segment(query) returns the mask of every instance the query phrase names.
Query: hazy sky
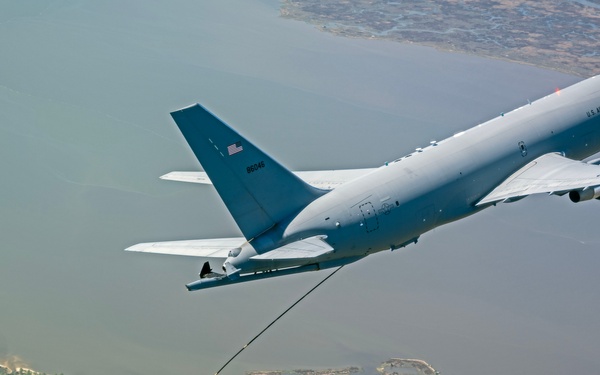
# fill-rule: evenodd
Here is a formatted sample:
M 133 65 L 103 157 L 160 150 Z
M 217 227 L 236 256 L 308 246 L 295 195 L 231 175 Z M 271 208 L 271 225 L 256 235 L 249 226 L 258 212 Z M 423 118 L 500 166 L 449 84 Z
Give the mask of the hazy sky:
M 579 80 L 575 77 L 518 64 L 442 52 L 416 46 L 336 37 L 299 22 L 279 18 L 277 1 L 129 1 L 42 0 L 30 2 L 0 1 L 0 158 L 3 172 L 0 187 L 0 357 L 16 355 L 37 370 L 70 374 L 213 374 L 232 354 L 326 274 L 315 273 L 191 293 L 182 286 L 196 278 L 201 265 L 190 258 L 125 253 L 123 249 L 138 242 L 234 236 L 239 232 L 212 188 L 158 180 L 165 172 L 200 168 L 167 113 L 195 102 L 203 103 L 284 164 L 294 169 L 374 167 L 502 113 Z M 342 270 L 244 352 L 223 374 L 242 374 L 243 370 L 376 364 L 391 357 L 421 358 L 447 374 L 540 374 L 593 373 L 599 366 L 600 263 L 597 201 L 575 205 L 559 197 L 532 197 L 514 204 L 503 205 L 424 235 L 418 244 L 401 251 L 373 255 Z

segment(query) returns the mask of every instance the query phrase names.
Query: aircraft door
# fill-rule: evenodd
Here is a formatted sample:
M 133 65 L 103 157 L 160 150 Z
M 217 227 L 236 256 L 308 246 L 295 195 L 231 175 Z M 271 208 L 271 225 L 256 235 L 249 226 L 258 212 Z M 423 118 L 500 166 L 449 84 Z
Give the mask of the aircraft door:
M 375 231 L 379 228 L 379 221 L 376 212 L 372 203 L 370 202 L 366 202 L 359 205 L 359 209 L 363 217 L 363 220 L 361 224 L 365 229 L 367 233 Z

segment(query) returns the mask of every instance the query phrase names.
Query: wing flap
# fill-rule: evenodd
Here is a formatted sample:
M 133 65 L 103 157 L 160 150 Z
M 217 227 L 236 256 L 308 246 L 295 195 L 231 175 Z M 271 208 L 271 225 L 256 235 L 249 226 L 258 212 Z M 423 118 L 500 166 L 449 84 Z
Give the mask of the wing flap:
M 256 260 L 284 260 L 307 259 L 316 258 L 320 256 L 328 254 L 335 250 L 326 242 L 324 240 L 327 236 L 315 236 L 288 244 L 260 255 L 253 256 L 251 259 Z
M 326 170 L 314 171 L 298 171 L 292 172 L 297 176 L 312 186 L 322 189 L 332 189 L 347 182 L 365 175 L 375 170 L 375 168 L 365 168 L 363 169 Z M 213 184 L 205 172 L 196 172 L 174 171 L 161 176 L 160 178 L 166 180 L 204 184 Z
M 560 195 L 570 191 L 600 185 L 600 166 L 570 159 L 555 153 L 542 155 L 513 174 L 480 201 L 476 206 L 503 201 L 510 202 L 529 195 L 543 193 L 555 194 Z
M 150 243 L 142 243 L 134 245 L 126 249 L 126 251 L 175 255 L 209 258 L 217 258 L 225 260 L 228 256 L 230 250 L 241 246 L 247 240 L 241 236 L 234 238 L 207 239 L 197 240 L 170 241 Z

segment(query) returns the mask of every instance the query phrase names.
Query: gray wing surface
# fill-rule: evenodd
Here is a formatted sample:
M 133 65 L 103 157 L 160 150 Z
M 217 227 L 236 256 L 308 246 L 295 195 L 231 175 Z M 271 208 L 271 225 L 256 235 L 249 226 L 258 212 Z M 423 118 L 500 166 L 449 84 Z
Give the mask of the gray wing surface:
M 315 236 L 291 243 L 259 255 L 254 256 L 250 259 L 257 260 L 281 260 L 304 259 L 316 258 L 320 256 L 333 252 L 334 248 L 324 241 L 325 236 Z
M 150 243 L 142 243 L 134 245 L 126 249 L 126 251 L 152 253 L 188 256 L 225 260 L 228 256 L 230 250 L 236 248 L 241 247 L 247 240 L 242 237 L 236 237 L 234 238 L 204 239 L 198 240 L 192 240 L 170 241 Z
M 309 171 L 294 171 L 293 173 L 312 186 L 322 189 L 332 189 L 354 179 L 361 177 L 375 170 L 375 168 L 366 168 L 362 169 L 329 170 Z M 199 172 L 174 171 L 159 177 L 162 179 L 167 180 L 205 184 L 212 184 L 211 180 L 205 172 Z
M 127 251 L 186 256 L 225 260 L 228 256 L 230 250 L 241 247 L 247 240 L 242 237 L 237 237 L 233 238 L 225 238 L 192 240 L 170 241 L 150 243 L 143 243 L 137 244 L 125 249 Z M 281 260 L 304 259 L 315 258 L 330 253 L 335 250 L 325 240 L 326 236 L 315 236 L 291 243 L 267 252 L 263 254 L 252 257 L 255 260 Z
M 600 166 L 566 158 L 556 153 L 550 153 L 535 159 L 513 174 L 490 193 L 477 203 L 477 206 L 498 202 L 510 202 L 529 195 L 543 193 L 562 195 L 571 191 L 592 188 L 600 186 Z

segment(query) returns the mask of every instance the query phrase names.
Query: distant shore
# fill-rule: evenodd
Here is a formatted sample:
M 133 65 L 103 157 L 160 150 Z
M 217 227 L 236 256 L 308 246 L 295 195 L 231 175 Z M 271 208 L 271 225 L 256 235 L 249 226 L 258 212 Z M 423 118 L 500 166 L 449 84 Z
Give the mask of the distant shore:
M 464 53 L 528 64 L 584 77 L 600 74 L 600 53 L 597 48 L 600 38 L 600 6 L 587 2 L 572 1 L 556 3 L 548 2 L 499 0 L 492 6 L 484 6 L 477 2 L 462 2 L 455 0 L 426 0 L 419 2 L 388 2 L 373 3 L 363 0 L 357 2 L 305 0 L 283 0 L 280 12 L 283 17 L 299 20 L 316 25 L 319 30 L 342 36 L 375 39 L 380 39 L 431 46 L 439 50 Z
M 401 373 L 405 373 L 399 370 L 405 369 L 416 375 L 439 375 L 439 372 L 426 362 L 419 359 L 407 359 L 393 358 L 384 362 L 375 370 L 377 375 L 391 375 Z M 372 371 L 366 371 L 362 368 L 354 366 L 345 368 L 318 370 L 307 369 L 285 370 L 255 371 L 246 372 L 246 375 L 341 375 L 364 374 L 376 374 Z

